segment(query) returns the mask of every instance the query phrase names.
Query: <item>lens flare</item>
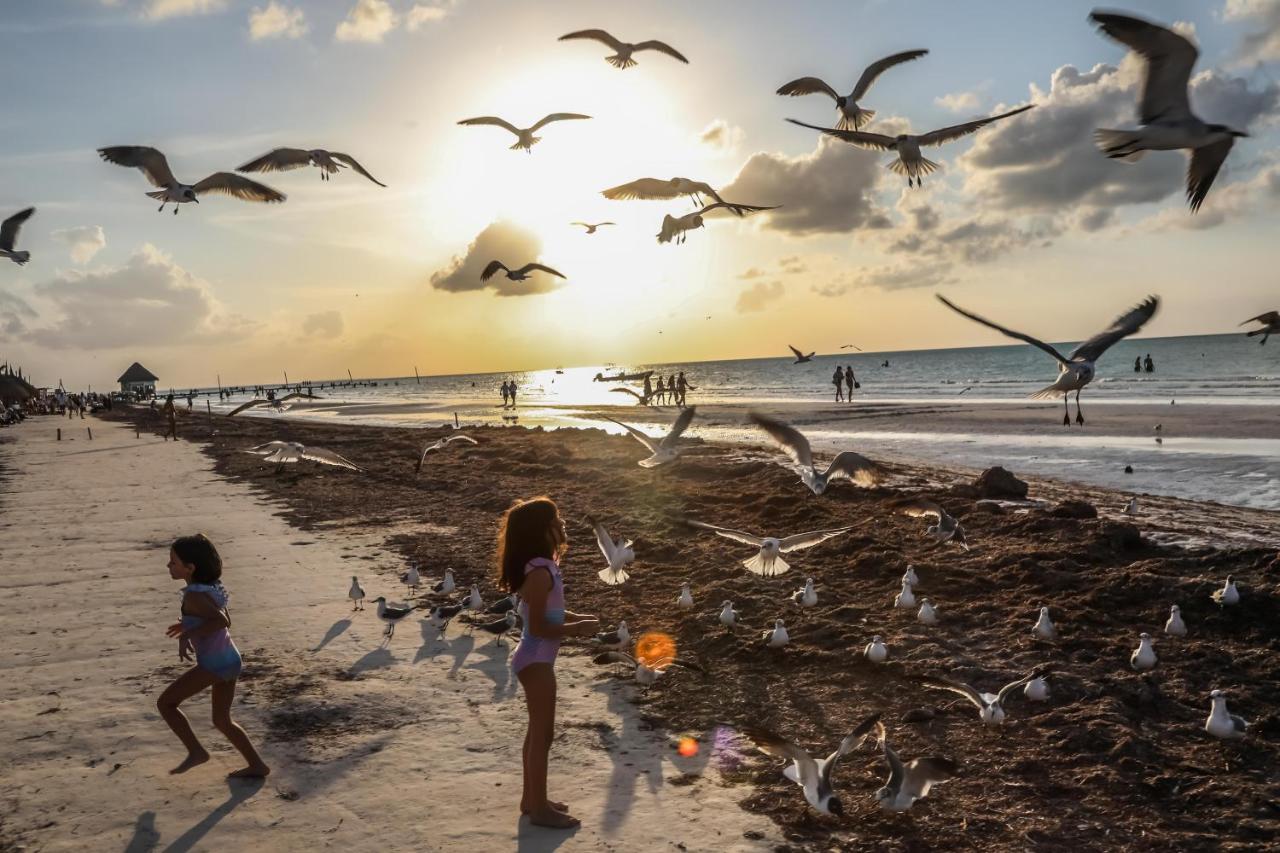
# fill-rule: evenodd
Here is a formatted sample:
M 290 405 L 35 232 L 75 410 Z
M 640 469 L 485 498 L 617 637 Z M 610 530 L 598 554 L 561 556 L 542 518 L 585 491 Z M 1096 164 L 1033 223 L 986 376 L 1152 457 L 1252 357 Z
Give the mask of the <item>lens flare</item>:
M 696 756 L 699 750 L 698 742 L 692 737 L 686 736 L 679 739 L 677 747 L 677 751 L 680 756 L 688 758 Z
M 642 635 L 637 639 L 635 649 L 635 659 L 644 665 L 652 668 L 671 659 L 676 656 L 676 644 L 672 636 L 659 632 L 650 632 Z

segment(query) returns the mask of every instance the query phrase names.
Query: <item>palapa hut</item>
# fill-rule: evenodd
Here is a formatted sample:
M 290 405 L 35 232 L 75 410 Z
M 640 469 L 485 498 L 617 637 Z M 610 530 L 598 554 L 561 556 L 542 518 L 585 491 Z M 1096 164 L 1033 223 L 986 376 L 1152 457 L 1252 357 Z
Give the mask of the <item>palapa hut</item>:
M 155 395 L 155 384 L 159 378 L 135 361 L 118 379 L 122 392 L 128 395 L 135 395 L 140 394 L 144 396 Z

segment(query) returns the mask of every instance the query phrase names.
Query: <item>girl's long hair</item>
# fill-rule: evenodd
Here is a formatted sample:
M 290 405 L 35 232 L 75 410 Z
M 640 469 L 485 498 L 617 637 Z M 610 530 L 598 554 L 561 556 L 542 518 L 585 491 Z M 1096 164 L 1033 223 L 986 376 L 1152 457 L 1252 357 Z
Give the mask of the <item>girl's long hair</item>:
M 564 534 L 556 504 L 547 496 L 539 496 L 513 505 L 503 516 L 497 536 L 497 579 L 500 586 L 508 592 L 518 591 L 525 580 L 524 568 L 529 561 L 539 557 L 558 561 L 567 549 L 568 541 Z
M 191 580 L 195 583 L 204 584 L 215 584 L 219 582 L 222 571 L 222 560 L 213 543 L 202 532 L 193 535 L 181 537 L 174 541 L 171 547 L 181 561 L 195 567 Z

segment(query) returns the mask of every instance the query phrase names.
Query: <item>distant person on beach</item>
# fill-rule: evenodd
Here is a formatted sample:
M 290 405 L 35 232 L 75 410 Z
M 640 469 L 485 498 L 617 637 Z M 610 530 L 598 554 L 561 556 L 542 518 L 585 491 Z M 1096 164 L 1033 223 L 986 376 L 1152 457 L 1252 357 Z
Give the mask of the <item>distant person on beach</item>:
M 846 366 L 844 372 L 844 378 L 847 389 L 847 401 L 852 402 L 853 392 L 855 388 L 860 388 L 860 384 L 857 380 L 851 366 Z
M 672 405 L 678 405 L 678 400 L 676 382 L 676 376 L 673 374 L 668 376 L 667 388 L 669 400 Z
M 1134 372 L 1142 372 L 1142 361 L 1141 356 L 1137 356 L 1139 357 L 1135 357 Z
M 513 378 L 509 383 L 509 394 L 512 408 L 516 408 L 517 389 L 517 385 Z
M 229 633 L 228 593 L 221 583 L 222 561 L 212 542 L 202 534 L 180 537 L 171 545 L 168 567 L 171 579 L 185 581 L 181 609 L 181 620 L 167 628 L 167 637 L 178 639 L 179 660 L 190 661 L 194 651 L 196 665 L 177 678 L 158 698 L 157 707 L 162 717 L 188 750 L 188 756 L 170 772 L 178 775 L 209 760 L 210 756 L 200 743 L 179 705 L 207 688 L 212 688 L 212 720 L 214 725 L 244 757 L 247 766 L 228 774 L 228 778 L 261 778 L 269 774 L 270 769 L 254 748 L 245 732 L 231 717 L 230 711 L 242 665 L 241 656 Z
M 510 395 L 507 381 L 503 380 L 501 387 L 501 392 L 503 400 L 503 408 L 508 408 Z
M 890 363 L 887 359 L 882 363 L 882 367 L 886 368 L 890 367 Z
M 1144 361 L 1144 368 L 1145 372 L 1150 373 L 1154 372 L 1154 363 L 1150 355 L 1151 354 L 1147 354 Z
M 687 380 L 683 371 L 680 371 L 677 378 L 677 405 L 683 408 L 686 404 L 686 400 L 687 390 L 691 388 Z
M 842 388 L 843 378 L 843 372 L 839 366 L 837 366 L 832 378 L 832 383 L 835 388 L 835 402 L 844 401 Z
M 653 395 L 653 388 L 650 377 L 647 373 L 644 378 L 643 393 L 643 397 L 647 400 L 652 399 Z
M 547 788 L 548 758 L 554 732 L 556 685 L 554 665 L 563 637 L 590 636 L 600 626 L 597 617 L 577 614 L 565 609 L 564 588 L 558 564 L 569 546 L 566 530 L 555 503 L 545 496 L 513 504 L 502 519 L 497 540 L 498 583 L 506 592 L 520 594 L 519 614 L 525 627 L 518 645 L 509 662 L 524 691 L 528 709 L 528 728 L 523 747 L 523 790 L 520 809 L 535 825 L 556 828 L 574 828 L 581 822 L 567 813 L 566 805 L 549 799 Z
M 666 389 L 663 377 L 659 374 L 654 391 L 655 402 L 659 405 L 663 405 L 666 397 Z
M 167 419 L 168 425 L 168 432 L 165 433 L 165 439 L 172 437 L 175 441 L 177 440 L 176 429 L 176 408 L 175 410 L 173 395 L 167 395 L 165 404 L 162 409 L 162 415 Z

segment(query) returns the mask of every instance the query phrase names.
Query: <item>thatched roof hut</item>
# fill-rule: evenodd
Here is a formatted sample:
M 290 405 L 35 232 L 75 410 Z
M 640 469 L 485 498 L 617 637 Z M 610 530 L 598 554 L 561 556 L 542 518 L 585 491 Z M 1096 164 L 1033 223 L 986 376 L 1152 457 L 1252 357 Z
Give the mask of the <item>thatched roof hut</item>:
M 154 393 L 156 383 L 158 378 L 139 363 L 135 361 L 118 379 L 122 393 L 132 393 L 140 391 L 146 393 Z
M 0 375 L 0 400 L 6 403 L 23 401 L 38 396 L 37 389 L 18 376 L 6 373 Z

